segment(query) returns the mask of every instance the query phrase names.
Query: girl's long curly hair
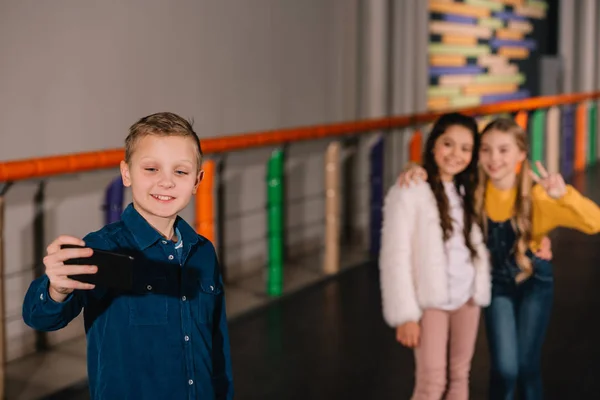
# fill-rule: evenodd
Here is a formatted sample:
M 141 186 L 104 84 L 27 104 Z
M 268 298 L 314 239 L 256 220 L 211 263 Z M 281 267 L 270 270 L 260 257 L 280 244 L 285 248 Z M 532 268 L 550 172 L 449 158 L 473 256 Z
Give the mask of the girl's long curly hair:
M 454 176 L 454 184 L 462 200 L 464 212 L 464 224 L 463 232 L 465 243 L 473 259 L 476 255 L 476 251 L 470 238 L 473 223 L 477 221 L 474 203 L 474 193 L 478 183 L 477 164 L 477 157 L 479 149 L 479 141 L 478 127 L 474 118 L 458 113 L 449 113 L 441 116 L 434 125 L 427 140 L 423 154 L 423 166 L 427 173 L 427 180 L 435 196 L 441 221 L 444 242 L 449 239 L 453 231 L 452 222 L 449 213 L 449 203 L 440 176 L 438 166 L 435 161 L 433 151 L 436 141 L 452 126 L 460 126 L 469 130 L 473 136 L 473 153 L 471 161 L 465 170 Z
M 517 234 L 514 249 L 515 259 L 522 273 L 517 276 L 517 281 L 522 281 L 531 275 L 533 271 L 531 261 L 526 254 L 532 235 L 532 209 L 531 190 L 533 183 L 530 174 L 531 167 L 527 157 L 522 163 L 517 175 L 516 186 L 517 191 L 511 223 Z M 483 130 L 481 137 L 494 130 L 509 134 L 513 136 L 520 150 L 527 153 L 528 147 L 527 134 L 512 118 L 499 118 L 490 122 Z M 484 227 L 483 232 L 487 235 L 487 214 L 485 208 L 485 197 L 488 177 L 480 166 L 479 178 L 480 184 L 475 193 L 476 210 L 480 224 Z

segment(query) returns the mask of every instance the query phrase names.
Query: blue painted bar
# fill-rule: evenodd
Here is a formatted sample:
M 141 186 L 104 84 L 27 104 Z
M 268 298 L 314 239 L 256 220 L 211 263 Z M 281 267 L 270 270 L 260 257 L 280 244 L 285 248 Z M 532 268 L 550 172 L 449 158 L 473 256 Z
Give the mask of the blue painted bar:
M 381 135 L 371 149 L 370 156 L 370 255 L 376 258 L 379 253 L 381 239 L 381 235 L 383 199 L 383 186 L 384 164 L 384 139 Z
M 560 152 L 560 158 L 561 174 L 567 179 L 572 175 L 574 167 L 574 131 L 575 105 L 564 105 L 561 110 L 561 120 L 562 130 Z
M 105 224 L 108 224 L 119 221 L 123 210 L 124 196 L 124 187 L 120 174 L 117 178 L 113 179 L 106 189 L 105 196 L 104 212 L 105 214 Z
M 452 14 L 446 14 L 442 16 L 442 20 L 449 22 L 467 24 L 471 24 L 473 25 L 477 24 L 477 19 L 473 17 L 470 17 Z
M 530 50 L 535 50 L 537 47 L 537 42 L 531 39 L 521 40 L 512 40 L 500 39 L 494 38 L 489 41 L 489 45 L 493 48 L 497 49 L 497 48 L 506 46 L 513 47 L 517 47 L 526 48 Z
M 527 90 L 521 90 L 513 93 L 503 94 L 497 94 L 487 95 L 481 96 L 481 104 L 487 104 L 499 102 L 503 101 L 507 101 L 523 99 L 530 97 L 530 92 Z
M 493 17 L 507 21 L 509 20 L 522 21 L 528 21 L 528 18 L 524 16 L 519 15 L 508 12 L 503 11 L 501 12 L 497 11 L 492 13 Z
M 457 75 L 470 74 L 475 75 L 484 72 L 484 68 L 477 66 L 466 66 L 462 67 L 429 67 L 429 74 L 431 77 L 435 77 L 443 75 Z

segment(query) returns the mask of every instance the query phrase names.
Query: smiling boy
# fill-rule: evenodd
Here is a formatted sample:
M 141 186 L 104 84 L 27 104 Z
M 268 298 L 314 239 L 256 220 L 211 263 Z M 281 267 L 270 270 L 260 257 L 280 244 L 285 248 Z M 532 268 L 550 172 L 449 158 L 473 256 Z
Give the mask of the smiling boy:
M 83 310 L 87 340 L 88 373 L 91 399 L 233 399 L 233 389 L 229 342 L 223 285 L 215 250 L 210 241 L 199 235 L 177 214 L 190 203 L 203 176 L 201 168 L 202 153 L 199 139 L 189 122 L 175 114 L 165 112 L 143 117 L 131 127 L 125 143 L 125 160 L 121 162 L 120 169 L 124 185 L 131 188 L 133 202 L 127 206 L 118 222 L 106 226 L 82 239 L 61 235 L 49 245 L 44 260 L 45 274 L 31 283 L 23 305 L 23 317 L 28 326 L 43 332 L 62 329 Z M 96 273 L 98 267 L 91 265 L 65 265 L 64 261 L 74 258 L 92 256 L 91 248 L 133 254 L 142 261 L 134 276 L 132 292 L 120 293 L 71 279 L 69 275 Z M 60 249 L 63 244 L 82 245 L 88 248 Z

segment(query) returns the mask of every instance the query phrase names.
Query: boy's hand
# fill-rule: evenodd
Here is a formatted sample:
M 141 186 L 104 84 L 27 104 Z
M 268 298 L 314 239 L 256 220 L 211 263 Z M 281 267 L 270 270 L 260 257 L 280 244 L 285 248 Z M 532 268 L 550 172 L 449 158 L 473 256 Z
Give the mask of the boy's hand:
M 93 250 L 89 248 L 79 248 L 61 249 L 61 245 L 70 244 L 84 246 L 85 244 L 83 240 L 74 237 L 63 235 L 54 240 L 47 248 L 47 254 L 43 261 L 45 266 L 45 270 L 50 282 L 49 289 L 49 293 L 53 300 L 57 302 L 61 302 L 65 300 L 67 296 L 76 289 L 87 290 L 93 289 L 95 285 L 84 283 L 68 278 L 69 275 L 86 274 L 93 274 L 97 272 L 97 266 L 83 265 L 64 265 L 64 261 L 72 258 L 89 257 L 93 254 Z
M 411 181 L 417 182 L 420 181 L 425 181 L 427 178 L 427 173 L 424 168 L 418 165 L 414 164 L 409 164 L 400 175 L 398 179 L 398 184 L 401 186 L 408 186 Z
M 410 321 L 401 325 L 396 328 L 396 338 L 398 342 L 405 346 L 409 348 L 413 348 L 419 346 L 420 334 L 420 326 L 418 322 Z

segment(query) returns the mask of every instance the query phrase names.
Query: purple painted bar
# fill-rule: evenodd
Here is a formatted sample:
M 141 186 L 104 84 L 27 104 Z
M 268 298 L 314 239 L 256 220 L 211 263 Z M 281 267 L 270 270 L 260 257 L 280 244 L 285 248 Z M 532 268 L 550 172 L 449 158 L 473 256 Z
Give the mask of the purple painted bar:
M 530 92 L 527 90 L 521 90 L 513 93 L 503 94 L 498 94 L 486 95 L 481 97 L 481 104 L 486 104 L 495 103 L 503 101 L 507 101 L 523 99 L 530 97 Z
M 429 73 L 430 77 L 436 77 L 442 75 L 455 75 L 470 74 L 475 75 L 484 72 L 484 68 L 477 66 L 466 66 L 462 67 L 429 67 Z
M 370 253 L 373 257 L 377 257 L 380 249 L 380 241 L 383 215 L 384 185 L 383 179 L 384 169 L 384 141 L 382 135 L 373 146 L 370 152 Z
M 526 48 L 530 50 L 535 50 L 537 47 L 537 43 L 533 40 L 512 40 L 496 39 L 496 38 L 489 41 L 490 46 L 497 49 L 498 48 L 504 46 L 517 47 L 521 47 Z
M 442 16 L 443 21 L 451 22 L 455 23 L 470 24 L 474 25 L 478 22 L 476 18 L 457 15 L 451 14 L 446 14 Z
M 515 14 L 508 12 L 503 12 L 493 12 L 493 17 L 505 20 L 525 21 L 529 21 L 527 17 Z
M 124 192 L 124 188 L 121 176 L 120 175 L 112 180 L 105 192 L 105 202 L 104 206 L 105 216 L 105 224 L 108 224 L 119 221 L 123 210 Z
M 564 105 L 561 110 L 561 118 L 562 130 L 560 151 L 561 150 L 560 156 L 561 174 L 568 180 L 571 176 L 573 171 L 574 149 L 574 128 L 575 106 L 571 105 Z

